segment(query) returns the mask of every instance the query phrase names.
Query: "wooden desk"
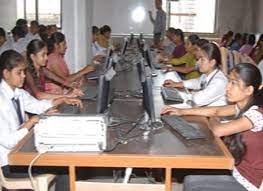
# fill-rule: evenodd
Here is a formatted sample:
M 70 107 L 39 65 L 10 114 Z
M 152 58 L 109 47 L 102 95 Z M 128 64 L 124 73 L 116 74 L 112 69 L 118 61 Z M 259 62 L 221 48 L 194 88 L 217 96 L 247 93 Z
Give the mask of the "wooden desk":
M 148 138 L 143 137 L 140 129 L 135 129 L 130 136 L 136 135 L 135 138 L 126 144 L 119 145 L 114 151 L 107 153 L 88 152 L 66 153 L 47 153 L 40 157 L 35 165 L 40 166 L 65 166 L 69 167 L 70 185 L 71 191 L 75 191 L 77 187 L 75 183 L 75 167 L 121 167 L 144 168 L 165 168 L 165 191 L 171 190 L 171 170 L 183 168 L 200 169 L 233 169 L 234 161 L 227 149 L 220 139 L 213 136 L 209 130 L 207 120 L 199 117 L 186 117 L 187 120 L 198 123 L 202 131 L 206 133 L 208 138 L 204 140 L 196 140 L 188 141 L 182 138 L 166 126 L 164 128 L 151 132 Z M 9 155 L 9 165 L 28 165 L 37 154 L 37 152 L 34 147 L 34 137 L 33 132 L 30 132 L 16 147 Z M 142 110 L 141 102 L 137 100 L 126 101 L 112 105 L 112 112 L 116 112 L 122 115 L 128 114 L 132 119 L 136 119 Z M 160 93 L 154 92 L 157 116 L 163 106 L 163 102 Z M 109 134 L 108 138 L 109 148 L 113 145 L 116 140 L 117 132 L 109 129 Z M 127 129 L 131 127 L 125 125 L 120 127 L 120 129 Z

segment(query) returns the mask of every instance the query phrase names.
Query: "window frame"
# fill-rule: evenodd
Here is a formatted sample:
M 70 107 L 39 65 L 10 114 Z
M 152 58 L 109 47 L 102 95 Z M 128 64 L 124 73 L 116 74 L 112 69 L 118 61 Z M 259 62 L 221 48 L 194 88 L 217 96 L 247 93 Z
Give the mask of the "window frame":
M 38 6 L 39 4 L 39 0 L 34 0 L 35 2 L 35 20 L 39 22 L 39 10 Z M 60 27 L 57 28 L 61 30 L 62 28 L 62 22 L 63 24 L 62 19 L 63 19 L 62 14 L 62 0 L 60 0 Z M 26 11 L 27 5 L 26 7 L 27 3 L 27 0 L 23 0 L 24 8 L 24 12 L 23 10 L 24 15 L 24 19 L 28 20 L 27 19 L 27 9 Z
M 215 17 L 213 31 L 215 32 L 197 32 L 193 31 L 193 32 L 184 31 L 185 34 L 191 34 L 193 33 L 198 34 L 204 36 L 208 36 L 215 37 L 218 33 L 217 29 L 218 21 L 218 13 L 219 1 L 217 0 L 215 0 Z M 168 28 L 171 27 L 171 16 L 175 15 L 173 14 L 175 13 L 171 13 L 171 2 L 174 1 L 181 1 L 179 0 L 166 0 L 166 7 L 167 19 L 167 23 L 166 23 Z M 191 15 L 190 13 L 186 15 Z M 182 13 L 177 13 L 180 14 Z

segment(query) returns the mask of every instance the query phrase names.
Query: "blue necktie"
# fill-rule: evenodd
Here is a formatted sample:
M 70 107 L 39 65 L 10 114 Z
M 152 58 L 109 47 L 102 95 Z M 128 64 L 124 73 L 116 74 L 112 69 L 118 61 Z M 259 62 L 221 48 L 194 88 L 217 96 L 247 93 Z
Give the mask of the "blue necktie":
M 21 111 L 20 103 L 18 98 L 16 99 L 17 98 L 12 98 L 12 102 L 15 108 L 19 121 L 19 125 L 21 125 L 23 123 L 23 119 Z

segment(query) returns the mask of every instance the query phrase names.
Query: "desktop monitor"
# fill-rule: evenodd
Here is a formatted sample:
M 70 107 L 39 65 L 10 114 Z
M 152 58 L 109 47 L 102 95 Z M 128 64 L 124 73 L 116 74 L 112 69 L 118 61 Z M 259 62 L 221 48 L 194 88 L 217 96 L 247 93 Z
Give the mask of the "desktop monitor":
M 143 39 L 144 40 L 140 40 L 138 37 L 136 40 L 138 48 L 141 54 L 143 54 L 144 50 L 145 40 Z
M 109 62 L 111 57 L 112 57 L 113 53 L 113 50 L 110 48 L 108 48 L 107 55 L 105 61 L 105 66 L 107 66 Z
M 124 56 L 128 46 L 128 40 L 129 39 L 125 38 L 124 37 L 123 44 L 121 52 L 121 56 Z
M 136 66 L 137 66 L 138 76 L 139 76 L 139 80 L 141 83 L 145 82 L 146 73 L 145 70 L 144 60 L 145 59 L 141 58 L 140 62 L 138 62 Z
M 134 34 L 132 33 L 130 33 L 129 44 L 132 45 L 134 40 Z
M 107 73 L 108 72 L 104 73 L 106 74 L 100 75 L 99 80 L 98 92 L 97 107 L 97 113 L 100 114 L 105 113 L 107 111 L 110 97 L 110 83 L 111 79 L 109 79 L 106 77 Z
M 152 87 L 152 78 L 150 76 L 146 76 L 145 80 L 146 81 L 142 83 L 143 93 L 143 106 L 149 117 L 150 121 L 150 125 L 156 121 L 154 106 L 153 94 Z
M 143 54 L 148 66 L 152 69 L 155 68 L 153 66 L 152 59 L 152 55 L 150 49 L 146 46 L 145 45 L 144 53 L 145 54 Z

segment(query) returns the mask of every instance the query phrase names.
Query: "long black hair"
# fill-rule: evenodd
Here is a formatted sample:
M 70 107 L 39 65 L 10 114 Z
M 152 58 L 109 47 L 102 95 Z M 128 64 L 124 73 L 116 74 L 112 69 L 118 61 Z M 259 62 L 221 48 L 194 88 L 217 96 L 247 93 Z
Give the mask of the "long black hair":
M 0 82 L 2 81 L 3 77 L 3 72 L 5 69 L 9 71 L 10 71 L 15 68 L 19 66 L 21 63 L 25 63 L 25 60 L 23 56 L 19 53 L 13 50 L 8 50 L 4 52 L 3 52 L 0 57 Z
M 54 51 L 55 45 L 56 44 L 58 44 L 64 41 L 65 41 L 65 35 L 63 33 L 59 32 L 54 32 L 56 33 L 53 33 L 47 41 L 48 49 L 48 54 L 52 53 Z
M 252 105 L 261 106 L 262 106 L 263 102 L 263 88 L 259 89 L 260 86 L 262 81 L 262 77 L 260 72 L 258 68 L 256 66 L 249 63 L 241 63 L 237 65 L 231 70 L 231 72 L 235 72 L 239 77 L 245 84 L 247 86 L 251 86 L 254 88 L 254 92 L 246 106 L 242 109 L 237 117 L 238 118 L 240 118 L 244 112 L 246 112 Z M 229 149 L 229 150 L 235 159 L 235 163 L 238 164 L 241 162 L 242 158 L 246 152 L 246 147 L 242 139 L 242 133 L 236 133 L 236 134 L 225 137 L 224 140 Z
M 221 54 L 219 49 L 217 45 L 211 42 L 207 42 L 209 43 L 205 43 L 200 47 L 202 51 L 204 51 L 207 55 L 209 59 L 209 60 L 213 60 L 213 58 L 216 62 L 215 68 L 216 66 L 217 68 L 221 66 L 222 62 L 221 61 Z
M 33 79 L 34 79 L 37 86 L 40 86 L 40 82 L 38 76 L 37 78 L 37 73 L 34 66 L 33 61 L 31 58 L 31 54 L 35 54 L 34 55 L 41 51 L 45 46 L 46 48 L 46 44 L 42 41 L 38 39 L 34 39 L 36 40 L 33 40 L 28 44 L 27 49 L 27 56 L 28 70 L 30 73 Z

